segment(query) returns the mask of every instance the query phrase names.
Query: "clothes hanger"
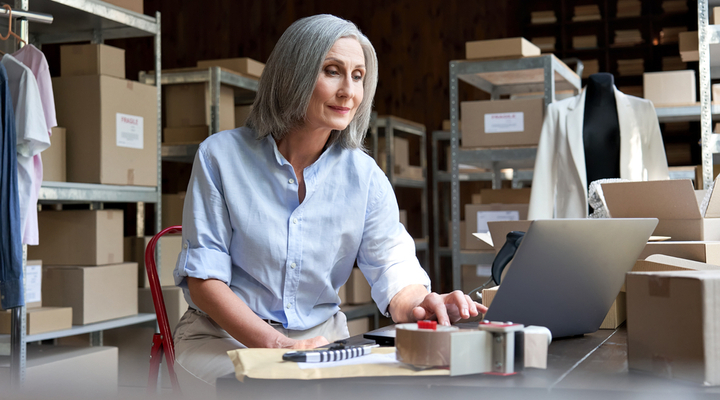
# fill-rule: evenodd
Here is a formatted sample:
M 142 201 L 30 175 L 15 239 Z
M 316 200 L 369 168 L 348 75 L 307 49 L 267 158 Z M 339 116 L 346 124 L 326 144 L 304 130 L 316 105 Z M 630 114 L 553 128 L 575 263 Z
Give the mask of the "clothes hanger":
M 12 36 L 14 37 L 22 42 L 27 45 L 27 42 L 24 40 L 18 35 L 12 31 L 12 10 L 11 6 L 7 4 L 3 4 L 3 6 L 2 7 L 8 11 L 8 31 L 7 35 L 4 36 L 0 35 L 0 40 L 7 40 Z M 4 52 L 0 51 L 0 54 L 5 54 Z

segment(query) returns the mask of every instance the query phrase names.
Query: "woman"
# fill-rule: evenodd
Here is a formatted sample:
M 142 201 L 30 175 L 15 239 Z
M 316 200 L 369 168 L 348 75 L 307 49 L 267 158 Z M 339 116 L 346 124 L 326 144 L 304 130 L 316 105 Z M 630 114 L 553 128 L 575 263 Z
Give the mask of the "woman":
M 175 334 L 177 365 L 211 385 L 217 377 L 234 371 L 226 351 L 243 347 L 313 348 L 348 336 L 345 315 L 339 311 L 338 289 L 347 281 L 355 260 L 372 286 L 372 296 L 382 312 L 400 323 L 435 317 L 442 324 L 475 316 L 484 309 L 459 291 L 444 295 L 429 293 L 429 279 L 417 260 L 413 241 L 399 221 L 397 201 L 388 180 L 371 157 L 362 151 L 362 142 L 369 123 L 372 101 L 377 83 L 377 59 L 372 45 L 354 24 L 327 14 L 297 20 L 281 37 L 268 60 L 259 84 L 257 96 L 246 127 L 215 134 L 202 143 L 196 156 L 185 202 L 183 221 L 183 246 L 174 275 L 191 308 L 178 324 Z

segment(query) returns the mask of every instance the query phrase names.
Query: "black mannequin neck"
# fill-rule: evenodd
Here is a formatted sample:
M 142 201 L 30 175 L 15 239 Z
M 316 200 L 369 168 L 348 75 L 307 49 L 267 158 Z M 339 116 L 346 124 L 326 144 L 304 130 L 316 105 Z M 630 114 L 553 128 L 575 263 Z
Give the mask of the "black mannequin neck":
M 601 106 L 615 105 L 614 82 L 613 75 L 608 73 L 598 73 L 590 75 L 586 88 L 586 106 L 588 103 L 592 106 Z

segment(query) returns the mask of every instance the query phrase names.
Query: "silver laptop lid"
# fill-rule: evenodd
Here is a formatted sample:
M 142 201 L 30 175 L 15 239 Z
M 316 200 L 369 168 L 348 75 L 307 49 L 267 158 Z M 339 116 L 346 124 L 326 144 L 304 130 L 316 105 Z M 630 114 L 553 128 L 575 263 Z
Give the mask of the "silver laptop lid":
M 590 333 L 598 329 L 624 283 L 626 273 L 632 269 L 657 224 L 657 218 L 643 219 L 562 219 L 533 221 L 519 247 L 485 318 L 494 321 L 510 321 L 523 324 L 544 326 L 550 329 L 554 338 Z

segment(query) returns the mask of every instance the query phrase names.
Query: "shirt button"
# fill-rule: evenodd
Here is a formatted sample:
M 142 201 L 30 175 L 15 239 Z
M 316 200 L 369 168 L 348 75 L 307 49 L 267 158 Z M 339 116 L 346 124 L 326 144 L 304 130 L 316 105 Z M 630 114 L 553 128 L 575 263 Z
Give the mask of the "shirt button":
M 286 306 L 287 309 L 290 309 L 292 306 L 291 302 L 290 304 L 289 302 Z
M 293 218 L 293 224 L 297 224 L 298 222 L 297 218 Z
M 291 263 L 290 267 L 293 269 L 297 268 L 296 267 L 296 263 L 292 262 L 294 263 Z
M 183 246 L 184 249 L 187 249 L 188 247 L 187 243 L 186 242 Z
M 292 178 L 288 180 L 289 185 L 290 184 L 293 184 L 295 182 L 294 179 L 293 180 Z

